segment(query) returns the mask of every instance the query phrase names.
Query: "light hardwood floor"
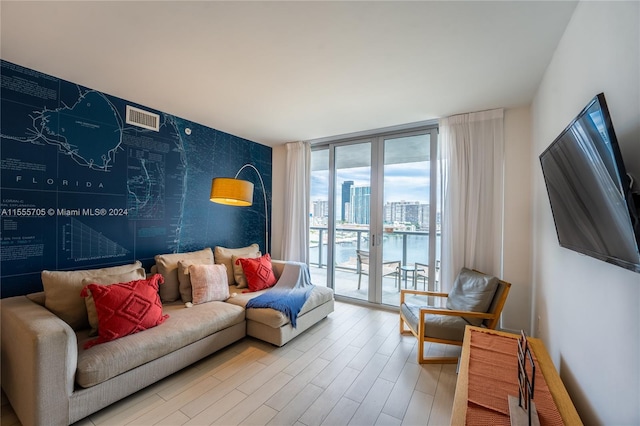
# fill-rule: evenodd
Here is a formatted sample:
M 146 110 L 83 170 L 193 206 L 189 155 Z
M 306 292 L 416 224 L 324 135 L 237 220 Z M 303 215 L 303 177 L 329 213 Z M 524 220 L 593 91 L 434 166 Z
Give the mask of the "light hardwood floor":
M 400 336 L 397 313 L 337 301 L 335 312 L 294 340 L 279 348 L 252 338 L 246 338 L 165 379 L 78 422 L 78 426 L 109 425 L 294 425 L 302 426 L 333 425 L 449 425 L 457 375 L 455 365 L 419 365 L 416 361 L 416 342 L 413 336 Z M 4 395 L 0 422 L 3 426 L 20 425 Z M 459 348 L 435 345 L 428 350 L 459 353 Z

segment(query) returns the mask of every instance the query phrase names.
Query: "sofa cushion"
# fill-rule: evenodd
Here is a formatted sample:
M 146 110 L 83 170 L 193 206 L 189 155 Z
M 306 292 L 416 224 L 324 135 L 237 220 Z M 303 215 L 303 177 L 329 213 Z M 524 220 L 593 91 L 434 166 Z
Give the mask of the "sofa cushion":
M 483 274 L 466 268 L 462 268 L 455 281 L 452 289 L 447 298 L 446 306 L 448 309 L 455 310 L 477 312 L 486 312 L 490 306 L 498 286 L 498 278 Z M 472 325 L 478 326 L 482 324 L 483 319 L 479 318 L 464 317 L 467 322 Z
M 146 276 L 144 268 L 140 268 L 128 273 L 113 275 L 106 275 L 82 279 L 85 288 L 88 284 L 106 285 L 133 281 L 135 280 L 144 279 Z M 98 336 L 98 318 L 94 300 L 93 301 L 93 296 L 89 290 L 87 297 L 84 298 L 87 311 L 89 324 L 91 328 L 90 335 L 93 336 Z
M 187 308 L 181 301 L 163 305 L 163 314 L 168 314 L 169 318 L 163 323 L 153 328 L 96 346 L 86 350 L 82 347 L 89 338 L 88 330 L 77 333 L 78 339 L 78 365 L 76 373 L 76 381 L 78 385 L 85 388 L 95 385 L 188 345 L 224 329 L 244 322 L 244 311 L 241 307 L 223 302 L 210 302 Z
M 246 277 L 244 272 L 243 265 L 238 259 L 251 259 L 260 258 L 261 252 L 258 251 L 252 254 L 240 256 L 232 255 L 232 264 L 234 276 L 235 284 L 238 288 L 247 288 L 248 286 Z
M 193 263 L 213 264 L 213 253 L 210 247 L 197 251 L 157 255 L 155 256 L 155 260 L 157 267 L 157 272 L 163 275 L 165 282 L 160 288 L 160 297 L 163 302 L 171 302 L 180 299 L 183 292 L 187 297 L 191 290 L 187 290 L 188 282 L 188 276 L 179 277 L 178 270 L 178 262 L 182 260 Z M 180 277 L 183 281 L 183 291 L 180 290 Z M 182 300 L 185 302 L 191 300 Z
M 45 306 L 45 295 L 44 291 L 40 291 L 42 292 L 31 293 L 26 295 L 25 297 L 26 297 L 33 302 L 41 306 Z
M 196 261 L 192 260 L 180 260 L 178 263 L 178 273 L 179 289 L 181 300 L 186 303 L 188 302 L 192 302 L 193 295 L 192 294 L 192 290 L 191 277 L 189 271 L 189 267 L 196 264 L 205 265 L 214 265 L 213 256 L 211 256 L 211 259 L 201 259 Z M 226 281 L 226 271 L 225 273 L 225 283 Z
M 278 282 L 274 274 L 269 253 L 266 254 L 257 258 L 238 258 L 237 260 L 242 266 L 249 290 L 252 292 L 259 291 L 273 286 Z
M 253 244 L 246 247 L 232 249 L 219 246 L 214 247 L 214 260 L 216 264 L 224 264 L 227 269 L 228 285 L 235 285 L 236 283 L 234 275 L 232 256 L 245 257 L 256 256 L 261 256 L 258 244 Z
M 246 319 L 258 322 L 274 328 L 278 328 L 291 323 L 286 315 L 279 311 L 267 308 L 251 308 L 246 310 Z M 333 291 L 329 288 L 316 285 L 311 292 L 308 299 L 302 307 L 298 315 L 298 318 L 319 306 L 332 300 L 333 298 Z M 233 304 L 244 308 L 250 299 L 269 291 L 268 289 L 262 291 L 247 293 L 236 294 L 228 299 L 227 303 Z
M 71 326 L 75 330 L 77 330 L 88 327 L 88 316 L 84 299 L 79 295 L 84 286 L 82 280 L 85 278 L 125 273 L 137 270 L 142 266 L 141 262 L 137 261 L 133 263 L 114 267 L 85 270 L 63 271 L 51 271 L 45 270 L 41 272 L 41 277 L 45 295 L 45 307 Z
M 189 266 L 189 272 L 192 289 L 192 298 L 193 304 L 197 304 L 215 301 L 221 301 L 226 300 L 229 296 L 229 289 L 227 282 L 226 267 L 223 265 L 199 265 L 195 264 Z
M 163 314 L 162 307 L 158 293 L 158 287 L 163 281 L 162 275 L 156 274 L 147 279 L 138 280 L 124 283 L 105 285 L 90 284 L 83 289 L 82 296 L 87 297 L 90 290 L 93 297 L 98 317 L 98 329 L 99 337 L 85 344 L 86 348 L 120 338 L 127 335 L 136 333 L 158 325 L 165 321 L 168 316 Z

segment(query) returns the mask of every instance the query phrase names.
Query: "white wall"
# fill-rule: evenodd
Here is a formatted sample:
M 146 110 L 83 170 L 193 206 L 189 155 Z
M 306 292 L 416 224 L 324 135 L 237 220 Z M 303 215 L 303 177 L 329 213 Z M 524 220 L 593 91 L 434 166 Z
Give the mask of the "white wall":
M 540 85 L 531 108 L 532 112 L 533 222 L 534 255 L 533 260 L 533 309 L 534 327 L 544 342 L 585 424 L 640 425 L 640 275 L 559 247 L 539 163 L 538 156 L 597 93 L 604 92 L 628 170 L 640 178 L 640 2 L 596 2 L 586 1 L 578 5 Z
M 284 226 L 284 199 L 286 180 L 285 170 L 286 168 L 286 145 L 274 146 L 272 152 L 272 199 L 271 236 L 271 257 L 274 259 L 281 259 L 282 237 Z
M 530 107 L 505 109 L 504 123 L 505 158 L 504 185 L 503 265 L 501 278 L 513 284 L 504 308 L 500 328 L 518 333 L 524 329 L 528 334 L 532 334 L 531 325 L 531 260 L 532 252 L 531 229 L 532 218 L 531 207 L 532 200 L 530 194 L 531 172 L 530 154 L 531 150 L 531 128 Z

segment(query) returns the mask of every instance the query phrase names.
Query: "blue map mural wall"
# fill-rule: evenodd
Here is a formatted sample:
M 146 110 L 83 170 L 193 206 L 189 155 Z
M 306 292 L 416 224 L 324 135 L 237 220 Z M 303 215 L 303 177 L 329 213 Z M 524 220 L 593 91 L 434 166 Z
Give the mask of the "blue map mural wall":
M 5 297 L 42 290 L 40 275 L 42 270 L 65 270 L 111 266 L 141 260 L 148 271 L 156 254 L 191 251 L 213 246 L 240 247 L 257 242 L 265 252 L 265 211 L 260 181 L 254 169 L 246 168 L 239 177 L 254 183 L 254 204 L 250 207 L 234 207 L 215 204 L 208 201 L 212 177 L 233 177 L 244 164 L 252 164 L 259 170 L 265 185 L 269 218 L 271 209 L 272 148 L 8 62 L 1 61 L 0 158 L 1 162 L 0 201 L 1 218 L 0 229 L 0 296 Z M 127 124 L 138 110 L 142 119 Z M 128 106 L 134 113 L 126 116 Z

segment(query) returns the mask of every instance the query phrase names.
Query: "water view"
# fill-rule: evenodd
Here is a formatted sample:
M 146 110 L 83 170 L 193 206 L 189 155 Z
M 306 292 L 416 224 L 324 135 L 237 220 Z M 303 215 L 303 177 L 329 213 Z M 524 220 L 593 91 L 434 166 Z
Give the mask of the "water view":
M 419 233 L 385 233 L 383 239 L 383 261 L 402 261 L 403 265 L 407 264 L 410 265 L 418 262 L 428 264 L 428 238 L 429 234 L 425 232 Z M 347 240 L 336 244 L 334 253 L 336 266 L 355 267 L 356 263 L 356 249 L 368 249 L 368 232 L 364 231 L 360 231 L 360 244 L 358 244 L 358 239 L 352 231 L 353 238 Z M 310 248 L 310 262 L 312 265 L 326 266 L 327 256 L 327 245 L 325 241 L 322 246 L 322 251 L 321 264 L 319 265 L 319 248 L 316 240 Z M 440 235 L 436 236 L 436 259 L 440 259 Z M 406 252 L 404 249 L 405 239 L 406 241 Z

